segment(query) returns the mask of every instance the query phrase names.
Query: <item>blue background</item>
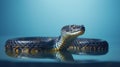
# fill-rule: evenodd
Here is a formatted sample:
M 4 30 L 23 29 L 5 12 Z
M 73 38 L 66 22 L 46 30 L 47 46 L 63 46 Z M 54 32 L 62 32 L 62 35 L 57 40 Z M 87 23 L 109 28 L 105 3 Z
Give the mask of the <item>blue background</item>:
M 120 28 L 119 30 L 120 24 L 120 1 L 118 0 L 4 0 L 0 0 L 0 7 L 1 5 L 0 12 L 0 19 L 1 17 L 0 24 L 0 36 L 59 36 L 60 34 L 60 30 L 64 25 L 73 24 L 81 25 L 82 23 L 86 28 L 86 33 L 82 36 L 84 37 L 101 38 L 105 39 L 108 38 L 115 38 L 120 36 Z
M 65 25 L 74 24 L 81 25 L 81 24 L 85 26 L 86 27 L 86 31 L 84 35 L 80 37 L 93 38 L 98 38 L 106 40 L 109 44 L 109 50 L 107 54 L 106 55 L 98 56 L 87 56 L 81 55 L 83 56 L 77 55 L 73 55 L 74 59 L 77 60 L 83 60 L 83 61 L 80 62 L 84 62 L 84 60 L 98 60 L 96 61 L 109 62 L 107 63 L 103 63 L 103 65 L 109 66 L 113 64 L 114 67 L 117 64 L 112 62 L 118 62 L 117 66 L 118 64 L 120 67 L 120 58 L 119 60 L 120 54 L 120 29 L 120 0 L 0 0 L 0 54 L 0 60 L 6 60 L 19 61 L 36 62 L 34 61 L 41 62 L 48 62 L 53 60 L 49 59 L 45 60 L 41 59 L 31 59 L 29 58 L 25 60 L 26 59 L 20 59 L 12 58 L 7 56 L 4 51 L 5 50 L 4 48 L 6 40 L 10 38 L 20 37 L 43 36 L 51 36 L 49 37 L 59 36 L 60 34 L 60 29 Z M 10 63 L 9 62 L 8 66 L 11 65 L 13 66 L 17 65 L 17 64 L 13 63 L 13 65 Z M 36 64 L 31 65 L 28 62 L 28 66 L 37 66 Z M 101 65 L 102 64 L 98 64 L 98 66 L 95 62 L 95 66 L 97 66 L 104 67 L 99 65 Z M 3 61 L 0 65 L 1 67 L 1 64 L 8 65 Z M 51 65 L 45 64 L 44 65 L 49 66 L 53 66 L 56 64 Z M 19 67 L 22 65 L 20 64 L 18 64 L 18 65 Z M 84 64 L 88 67 L 90 65 Z M 94 61 L 88 61 L 89 63 Z M 38 66 L 41 66 L 39 64 L 38 62 Z M 23 66 L 24 64 L 24 63 L 22 64 Z M 76 65 L 71 65 L 74 66 Z M 78 67 L 80 66 L 79 64 Z

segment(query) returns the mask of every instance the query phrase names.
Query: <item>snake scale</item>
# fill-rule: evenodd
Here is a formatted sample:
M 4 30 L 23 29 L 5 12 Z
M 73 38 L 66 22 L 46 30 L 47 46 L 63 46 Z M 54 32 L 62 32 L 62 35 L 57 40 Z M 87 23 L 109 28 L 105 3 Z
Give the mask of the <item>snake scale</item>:
M 8 39 L 6 42 L 5 49 L 7 54 L 10 55 L 15 55 L 19 56 L 20 54 L 24 54 L 24 56 L 27 55 L 27 56 L 30 55 L 34 55 L 34 56 L 38 54 L 41 54 L 42 51 L 42 54 L 48 53 L 51 54 L 58 51 L 67 51 L 73 53 L 77 53 L 77 54 L 81 53 L 88 54 L 103 54 L 107 53 L 108 49 L 108 45 L 107 41 L 99 39 L 85 38 L 77 38 L 78 36 L 83 34 L 85 31 L 85 27 L 82 25 L 68 25 L 64 26 L 61 30 L 61 35 L 58 37 L 24 37 L 18 38 Z

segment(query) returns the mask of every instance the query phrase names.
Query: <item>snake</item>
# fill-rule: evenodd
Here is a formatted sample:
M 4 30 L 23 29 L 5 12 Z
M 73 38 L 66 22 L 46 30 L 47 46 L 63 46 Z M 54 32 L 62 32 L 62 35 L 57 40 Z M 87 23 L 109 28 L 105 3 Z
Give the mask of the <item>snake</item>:
M 47 54 L 48 55 L 53 54 L 57 52 L 58 54 L 62 52 L 60 51 L 66 52 L 64 51 L 70 52 L 74 54 L 91 54 L 95 55 L 106 54 L 108 51 L 108 42 L 106 40 L 91 38 L 78 38 L 78 36 L 83 35 L 85 33 L 85 29 L 84 25 L 77 25 L 73 24 L 75 25 L 66 25 L 62 27 L 60 36 L 58 37 L 23 37 L 8 39 L 5 44 L 5 48 L 7 55 L 12 56 L 28 56 L 28 55 L 32 57 L 38 56 L 39 54 L 39 58 L 41 54 L 42 56 Z

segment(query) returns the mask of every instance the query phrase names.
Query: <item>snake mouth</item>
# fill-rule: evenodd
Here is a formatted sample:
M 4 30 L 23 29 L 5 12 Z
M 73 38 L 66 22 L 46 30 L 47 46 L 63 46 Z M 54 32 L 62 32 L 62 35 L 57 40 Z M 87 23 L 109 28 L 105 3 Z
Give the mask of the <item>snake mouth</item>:
M 63 27 L 62 30 L 62 34 L 64 34 L 73 36 L 76 35 L 74 36 L 82 35 L 85 31 L 85 27 L 82 25 L 67 25 Z

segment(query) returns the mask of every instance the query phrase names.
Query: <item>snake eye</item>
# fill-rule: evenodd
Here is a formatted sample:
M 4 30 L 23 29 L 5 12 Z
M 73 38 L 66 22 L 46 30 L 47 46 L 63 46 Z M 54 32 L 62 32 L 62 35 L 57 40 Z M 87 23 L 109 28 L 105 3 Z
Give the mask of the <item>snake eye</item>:
M 75 29 L 76 27 L 76 25 L 71 25 L 71 28 Z
M 75 29 L 77 27 L 74 26 L 71 28 Z

